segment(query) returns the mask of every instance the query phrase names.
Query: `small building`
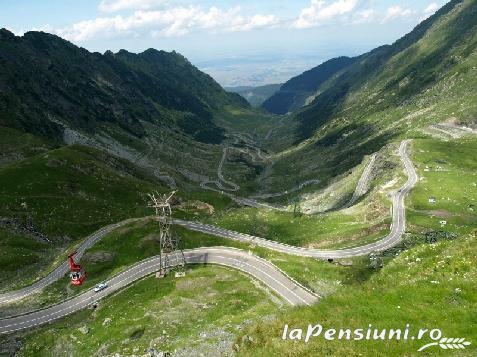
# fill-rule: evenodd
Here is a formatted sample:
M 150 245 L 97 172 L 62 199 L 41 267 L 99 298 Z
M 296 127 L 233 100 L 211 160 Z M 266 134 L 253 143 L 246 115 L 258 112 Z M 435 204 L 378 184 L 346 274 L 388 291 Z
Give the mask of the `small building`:
M 436 198 L 434 196 L 430 196 L 432 197 L 429 197 L 428 202 L 431 203 L 436 203 Z

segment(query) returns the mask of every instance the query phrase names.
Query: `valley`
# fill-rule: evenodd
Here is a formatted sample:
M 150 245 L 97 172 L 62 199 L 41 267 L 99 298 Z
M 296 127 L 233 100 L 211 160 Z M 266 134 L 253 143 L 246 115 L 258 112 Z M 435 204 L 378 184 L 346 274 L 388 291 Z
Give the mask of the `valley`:
M 179 53 L 149 49 L 137 54 L 123 50 L 101 54 L 83 49 L 55 35 L 33 31 L 18 37 L 4 28 L 0 34 L 0 114 L 0 356 L 192 356 L 310 356 L 314 355 L 385 356 L 414 356 L 425 341 L 370 340 L 365 343 L 317 338 L 307 343 L 281 338 L 284 325 L 303 327 L 318 323 L 329 328 L 374 326 L 386 329 L 407 326 L 443 329 L 444 337 L 464 337 L 473 344 L 454 353 L 458 356 L 475 355 L 476 283 L 477 119 L 476 113 L 477 3 L 473 0 L 452 0 L 398 41 L 358 56 L 334 58 L 280 85 L 257 89 L 260 102 L 249 103 L 238 94 L 225 91 L 213 78 L 200 71 Z M 179 240 L 186 264 L 185 277 L 174 273 L 182 255 L 177 251 L 165 277 L 157 278 L 161 265 L 160 230 L 147 194 L 173 192 L 171 231 Z M 71 286 L 67 257 L 72 251 L 89 275 L 82 285 Z M 102 291 L 93 290 L 100 283 L 107 284 Z M 437 356 L 449 351 L 434 349 Z

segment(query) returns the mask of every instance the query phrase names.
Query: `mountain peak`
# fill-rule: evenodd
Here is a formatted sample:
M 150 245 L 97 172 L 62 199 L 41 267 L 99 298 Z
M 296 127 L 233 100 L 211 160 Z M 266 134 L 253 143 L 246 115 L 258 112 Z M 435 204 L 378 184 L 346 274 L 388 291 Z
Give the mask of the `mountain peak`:
M 106 123 L 117 126 L 139 137 L 145 135 L 144 122 L 154 122 L 163 125 L 176 125 L 166 121 L 164 113 L 170 111 L 183 113 L 182 129 L 195 138 L 208 127 L 214 135 L 200 135 L 201 140 L 221 140 L 220 132 L 212 121 L 213 112 L 228 104 L 245 106 L 246 100 L 226 92 L 209 76 L 197 69 L 179 54 L 149 49 L 141 54 L 137 54 L 122 50 L 115 54 L 108 50 L 103 55 L 87 51 L 55 35 L 34 31 L 28 32 L 19 38 L 6 29 L 0 32 L 0 38 L 14 39 L 16 46 L 11 46 L 12 40 L 0 41 L 0 62 L 2 66 L 0 73 L 0 87 L 5 90 L 0 92 L 0 125 L 7 126 L 46 136 L 59 138 L 61 134 L 55 121 L 65 122 L 70 128 L 93 132 Z M 195 122 L 201 125 L 193 125 L 187 121 Z
M 5 28 L 1 28 L 0 31 L 0 39 L 6 37 L 4 38 L 9 38 L 16 37 L 14 33 Z

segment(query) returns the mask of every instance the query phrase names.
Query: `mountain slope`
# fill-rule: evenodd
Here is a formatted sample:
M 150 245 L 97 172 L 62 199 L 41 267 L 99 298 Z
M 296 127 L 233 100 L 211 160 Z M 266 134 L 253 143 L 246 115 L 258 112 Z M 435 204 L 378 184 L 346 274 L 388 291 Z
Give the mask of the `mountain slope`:
M 227 128 L 221 126 L 221 118 L 226 114 L 232 123 L 244 113 L 253 112 L 246 100 L 236 93 L 228 93 L 208 75 L 200 71 L 180 54 L 149 49 L 139 54 L 130 53 L 124 50 L 114 53 L 108 51 L 104 54 L 90 52 L 54 35 L 40 32 L 29 32 L 19 37 L 4 29 L 0 33 L 0 130 L 6 133 L 10 130 L 17 130 L 8 151 L 0 155 L 0 164 L 18 161 L 31 154 L 21 143 L 20 136 L 49 147 L 56 147 L 74 144 L 92 147 L 129 161 L 151 173 L 170 187 L 179 187 L 185 190 L 199 190 L 199 183 L 216 177 L 216 164 L 220 159 L 223 149 L 218 146 L 225 138 Z
M 285 114 L 301 107 L 307 103 L 307 99 L 315 94 L 319 89 L 321 85 L 340 71 L 349 66 L 356 61 L 356 58 L 343 57 L 339 57 L 327 61 L 312 69 L 305 72 L 298 76 L 294 77 L 281 86 L 281 89 L 263 103 L 262 107 L 272 113 L 279 114 Z
M 282 153 L 275 165 L 275 172 L 266 179 L 268 185 L 273 186 L 275 182 L 283 183 L 283 173 L 286 167 L 294 179 L 290 179 L 289 186 L 299 176 L 307 178 L 322 178 L 324 183 L 329 179 L 345 172 L 362 161 L 364 155 L 369 155 L 397 138 L 423 136 L 422 131 L 429 125 L 452 119 L 457 123 L 476 124 L 477 110 L 475 105 L 477 98 L 477 0 L 455 0 L 448 3 L 431 17 L 420 24 L 410 33 L 390 46 L 382 46 L 360 57 L 358 61 L 335 77 L 322 84 L 319 94 L 310 105 L 302 108 L 294 113 L 295 127 L 282 128 L 282 141 L 289 140 L 293 144 Z M 289 133 L 295 129 L 293 138 Z
M 264 101 L 265 101 L 277 92 L 283 84 L 270 84 L 256 87 L 248 86 L 227 87 L 223 88 L 229 92 L 240 94 L 243 97 L 254 107 L 258 107 L 262 105 Z
M 461 62 L 472 55 L 476 47 L 475 38 L 477 19 L 475 1 L 454 0 L 448 3 L 431 17 L 421 23 L 411 32 L 391 45 L 380 47 L 360 57 L 358 61 L 326 84 L 323 92 L 315 98 L 311 105 L 298 114 L 300 125 L 300 135 L 304 138 L 311 136 L 314 130 L 329 119 L 341 115 L 344 110 L 348 111 L 355 109 L 362 116 L 402 105 L 415 96 L 423 92 L 432 85 L 440 81 Z
M 114 124 L 138 138 L 145 135 L 144 121 L 169 126 L 176 126 L 166 114 L 179 111 L 184 119 L 177 123 L 185 132 L 203 141 L 208 141 L 203 135 L 197 135 L 196 131 L 205 126 L 210 132 L 210 140 L 216 141 L 222 137 L 222 131 L 213 124 L 212 112 L 226 105 L 247 106 L 247 102 L 237 95 L 227 93 L 209 76 L 198 70 L 179 54 L 150 49 L 140 54 L 133 54 L 121 50 L 117 55 L 107 51 L 104 55 L 89 52 L 53 35 L 39 32 L 28 32 L 21 38 L 3 29 L 0 33 L 0 115 L 0 124 L 56 139 L 60 139 L 62 130 L 60 122 L 73 128 L 93 132 L 102 124 Z

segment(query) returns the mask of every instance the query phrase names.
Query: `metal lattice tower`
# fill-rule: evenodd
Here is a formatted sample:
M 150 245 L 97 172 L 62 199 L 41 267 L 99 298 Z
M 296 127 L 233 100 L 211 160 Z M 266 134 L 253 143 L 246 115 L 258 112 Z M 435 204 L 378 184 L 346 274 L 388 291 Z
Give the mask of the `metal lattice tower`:
M 171 226 L 173 222 L 170 201 L 175 192 L 174 191 L 168 195 L 166 194 L 161 195 L 157 191 L 148 195 L 150 199 L 148 206 L 155 209 L 156 218 L 160 226 L 160 264 L 159 275 L 164 276 L 174 267 L 178 267 L 179 271 L 183 273 L 185 268 L 185 258 L 183 252 L 179 247 L 180 239 L 171 233 Z

